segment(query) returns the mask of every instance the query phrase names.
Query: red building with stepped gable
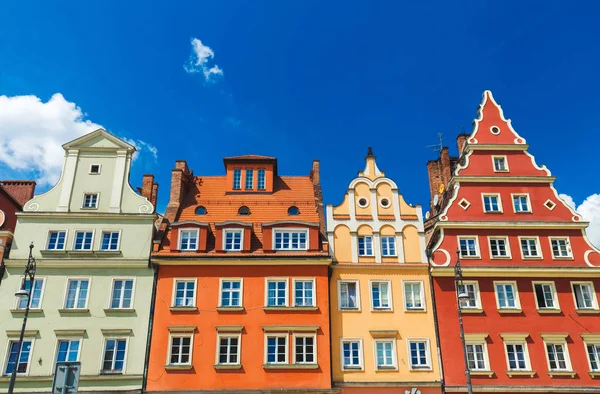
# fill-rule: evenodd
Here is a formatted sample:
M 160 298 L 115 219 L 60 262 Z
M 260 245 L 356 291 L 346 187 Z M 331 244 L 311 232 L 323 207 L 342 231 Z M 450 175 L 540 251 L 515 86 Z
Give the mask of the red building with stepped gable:
M 458 137 L 460 158 L 450 158 L 445 147 L 439 160 L 428 162 L 432 205 L 427 227 L 432 230 L 429 242 L 431 269 L 438 321 L 444 381 L 446 392 L 467 392 L 458 316 L 454 270 L 459 250 L 464 280 L 460 292 L 468 292 L 469 298 L 463 308 L 464 331 L 473 387 L 475 393 L 600 393 L 600 310 L 598 304 L 600 285 L 600 251 L 590 244 L 585 234 L 587 223 L 561 199 L 553 186 L 554 178 L 545 166 L 538 166 L 528 150 L 527 141 L 516 133 L 489 91 L 485 91 L 472 134 Z

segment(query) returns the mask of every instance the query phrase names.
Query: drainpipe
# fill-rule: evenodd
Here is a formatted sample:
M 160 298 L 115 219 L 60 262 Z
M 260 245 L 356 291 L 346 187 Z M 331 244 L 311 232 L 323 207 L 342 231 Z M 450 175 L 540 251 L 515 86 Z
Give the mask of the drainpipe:
M 141 392 L 142 394 L 146 392 L 146 388 L 148 375 L 148 367 L 149 361 L 151 340 L 152 336 L 153 322 L 155 303 L 157 284 L 159 264 L 152 264 L 150 256 L 148 263 L 148 267 L 154 269 L 153 285 L 151 297 L 151 301 L 149 317 L 148 330 L 145 358 L 143 376 L 142 387 Z
M 330 380 L 331 384 L 330 385 L 332 389 L 334 388 L 333 373 L 333 349 L 332 351 L 333 345 L 332 327 L 331 298 L 331 281 L 333 269 L 330 265 L 328 268 L 328 303 L 329 311 L 328 309 L 329 329 L 329 335 L 330 343 L 329 347 L 330 357 L 329 367 L 330 373 Z
M 442 394 L 446 393 L 445 388 L 444 373 L 443 368 L 442 357 L 441 344 L 440 346 L 439 324 L 437 314 L 436 302 L 435 297 L 434 284 L 432 274 L 432 269 L 431 260 L 432 250 L 428 248 L 426 251 L 428 267 L 428 274 L 430 286 L 430 290 L 432 299 L 432 310 L 434 318 L 434 323 L 437 346 L 438 361 L 440 373 L 441 384 Z

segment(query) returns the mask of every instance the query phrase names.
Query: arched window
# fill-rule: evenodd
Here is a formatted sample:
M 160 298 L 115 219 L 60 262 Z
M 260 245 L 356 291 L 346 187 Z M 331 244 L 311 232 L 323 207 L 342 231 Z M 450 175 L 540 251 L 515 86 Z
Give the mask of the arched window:
M 203 206 L 198 206 L 195 210 L 195 214 L 198 215 L 206 215 L 207 213 L 207 211 L 205 207 Z
M 299 215 L 300 212 L 299 211 L 298 207 L 294 206 L 290 206 L 288 210 L 288 215 L 293 216 Z
M 246 206 L 241 206 L 238 211 L 238 215 L 240 215 L 245 216 L 250 215 L 250 209 Z

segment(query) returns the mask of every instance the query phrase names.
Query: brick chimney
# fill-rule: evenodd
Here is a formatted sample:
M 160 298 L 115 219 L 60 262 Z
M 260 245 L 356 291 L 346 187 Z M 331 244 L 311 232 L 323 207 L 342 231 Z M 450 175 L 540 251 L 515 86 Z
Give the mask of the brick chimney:
M 310 172 L 310 177 L 314 184 L 320 184 L 320 162 L 318 159 L 314 159 L 312 164 L 312 168 Z
M 463 152 L 464 147 L 467 143 L 467 140 L 470 135 L 468 134 L 462 133 L 458 135 L 456 139 L 458 151 L 459 156 L 461 156 Z
M 445 190 L 447 189 L 449 181 L 452 175 L 452 169 L 453 165 L 457 160 L 457 158 L 449 156 L 448 147 L 443 147 L 440 153 L 440 157 L 436 160 L 430 160 L 427 164 L 431 199 L 430 202 L 430 215 L 434 217 L 438 213 L 433 203 L 434 198 L 437 194 L 440 203 L 443 195 L 440 191 L 440 186 L 443 185 Z
M 326 235 L 325 215 L 323 201 L 321 184 L 320 183 L 320 160 L 315 159 L 312 164 L 312 168 L 310 172 L 310 178 L 313 183 L 314 194 L 315 198 L 315 202 L 317 206 L 317 211 L 319 216 L 319 220 L 320 232 L 322 235 L 322 240 L 326 240 Z
M 175 221 L 179 208 L 189 184 L 192 175 L 185 160 L 177 160 L 175 167 L 172 171 L 172 175 L 170 193 L 170 200 L 167 206 L 164 217 L 171 222 Z
M 158 184 L 154 182 L 154 175 L 150 174 L 144 174 L 143 179 L 141 191 L 141 195 L 147 198 L 151 202 L 154 207 L 155 212 L 156 211 L 156 207 L 158 188 Z
M 1 182 L 2 187 L 22 206 L 28 201 L 33 198 L 35 189 L 36 183 L 35 181 L 27 180 L 6 180 Z

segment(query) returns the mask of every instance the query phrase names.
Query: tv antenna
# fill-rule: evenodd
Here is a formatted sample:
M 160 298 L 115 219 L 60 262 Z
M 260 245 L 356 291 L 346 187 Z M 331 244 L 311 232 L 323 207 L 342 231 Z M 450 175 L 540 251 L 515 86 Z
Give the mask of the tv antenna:
M 439 143 L 432 145 L 425 146 L 428 148 L 434 148 L 433 150 L 439 153 L 440 152 L 442 151 L 443 147 L 443 134 L 441 133 L 437 133 L 437 138 L 439 139 Z

